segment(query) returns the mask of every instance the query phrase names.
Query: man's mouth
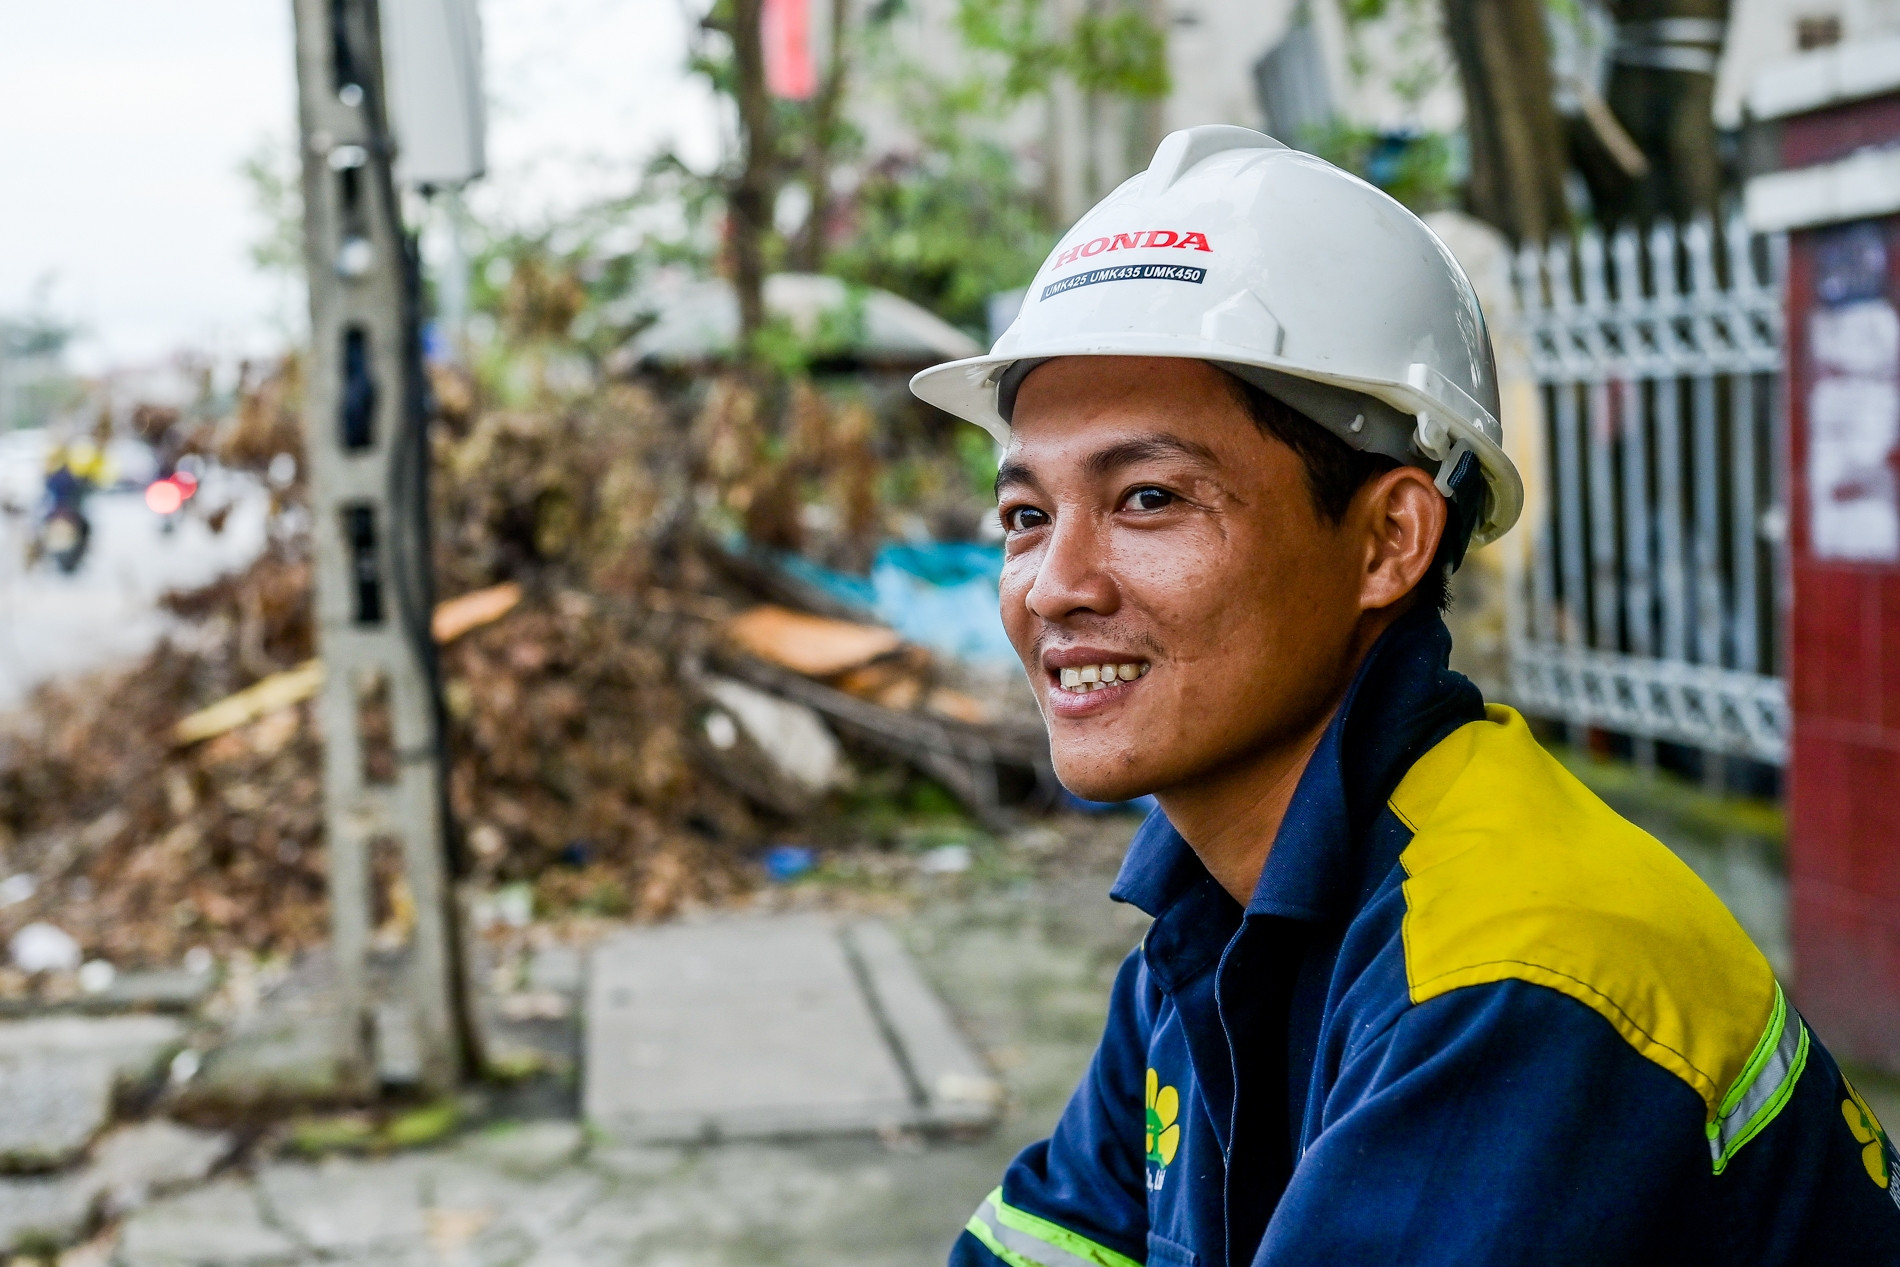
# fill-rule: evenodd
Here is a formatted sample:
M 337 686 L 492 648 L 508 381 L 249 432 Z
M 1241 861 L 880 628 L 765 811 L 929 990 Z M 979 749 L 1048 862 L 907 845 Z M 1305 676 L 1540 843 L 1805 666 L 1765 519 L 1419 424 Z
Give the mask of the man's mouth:
M 1148 673 L 1150 665 L 1143 661 L 1107 662 L 1060 668 L 1055 688 L 1073 694 L 1086 694 L 1119 684 L 1132 682 Z

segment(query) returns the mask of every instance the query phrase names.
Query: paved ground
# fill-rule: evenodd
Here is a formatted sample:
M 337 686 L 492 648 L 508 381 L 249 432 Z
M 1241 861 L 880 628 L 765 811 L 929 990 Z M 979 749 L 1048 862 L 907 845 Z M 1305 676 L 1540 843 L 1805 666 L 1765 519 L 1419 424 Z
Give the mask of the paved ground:
M 115 1245 L 93 1247 L 92 1254 L 131 1267 L 319 1262 L 579 1265 L 860 1264 L 866 1267 L 939 1262 L 957 1231 L 1018 1148 L 1045 1133 L 1093 1050 L 1114 971 L 1141 931 L 1140 916 L 1106 902 L 1107 854 L 1078 875 L 1036 882 L 974 886 L 950 879 L 897 927 L 1008 1087 L 1009 1101 L 1000 1127 L 977 1141 L 928 1140 L 906 1135 L 802 1143 L 630 1148 L 585 1144 L 577 1126 L 559 1121 L 504 1125 L 441 1148 L 385 1160 L 275 1162 L 147 1207 L 128 1219 Z
M 904 1134 L 813 1142 L 629 1147 L 587 1136 L 568 1118 L 500 1122 L 427 1150 L 386 1158 L 258 1159 L 203 1188 L 161 1199 L 130 1215 L 111 1237 L 62 1257 L 62 1267 L 347 1263 L 737 1267 L 741 1264 L 877 1267 L 935 1263 L 1016 1150 L 1045 1133 L 1089 1059 L 1116 966 L 1141 934 L 1141 916 L 1107 901 L 1104 893 L 1132 821 L 1103 823 L 1081 843 L 1031 834 L 1010 851 L 981 851 L 967 874 L 924 878 L 900 914 L 865 877 L 831 877 L 880 907 L 1002 1081 L 1009 1097 L 1000 1126 L 984 1137 L 962 1140 Z M 1777 824 L 1772 809 L 1709 799 L 1676 782 L 1649 783 L 1621 767 L 1576 766 L 1617 807 L 1671 843 L 1710 881 L 1777 961 L 1786 957 Z M 1893 1084 L 1870 1080 L 1866 1090 L 1900 1120 Z
M 886 923 L 796 911 L 731 915 L 624 930 L 601 941 L 590 954 L 585 1006 L 582 1115 L 598 1138 L 628 1144 L 657 1144 L 987 1126 L 999 1091 Z

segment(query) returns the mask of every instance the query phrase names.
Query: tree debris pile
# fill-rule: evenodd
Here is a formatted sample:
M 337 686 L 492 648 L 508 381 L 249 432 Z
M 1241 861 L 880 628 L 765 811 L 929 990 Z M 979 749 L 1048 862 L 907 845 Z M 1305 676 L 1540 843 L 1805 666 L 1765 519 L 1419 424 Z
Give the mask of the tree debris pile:
M 177 964 L 191 947 L 292 950 L 325 936 L 321 850 L 320 744 L 300 704 L 181 752 L 170 741 L 171 728 L 191 702 L 212 699 L 272 664 L 271 653 L 309 655 L 308 563 L 274 546 L 241 576 L 178 599 L 188 616 L 187 634 L 156 648 L 136 669 L 43 688 L 0 729 L 0 845 L 4 845 L 9 904 L 0 913 L 0 935 L 9 939 L 31 921 L 51 922 L 75 938 L 87 955 L 121 966 Z M 268 629 L 268 595 L 303 594 L 285 629 Z M 0 969 L 0 993 L 17 996 L 29 985 L 11 969 Z M 70 983 L 50 979 L 32 984 L 58 993 Z
M 476 412 L 448 380 L 434 437 L 438 592 L 452 597 L 436 615 L 451 757 L 450 792 L 459 856 L 479 889 L 526 880 L 544 907 L 657 918 L 688 902 L 721 902 L 753 887 L 761 845 L 835 839 L 852 776 L 905 767 L 906 742 L 945 743 L 931 727 L 960 726 L 965 736 L 1007 710 L 959 689 L 953 671 L 883 630 L 858 628 L 854 653 L 801 674 L 772 664 L 773 625 L 813 620 L 811 613 L 760 614 L 759 572 L 717 542 L 742 532 L 793 537 L 825 558 L 849 557 L 895 516 L 933 502 L 914 473 L 878 492 L 866 420 L 809 392 L 792 396 L 785 429 L 764 426 L 759 400 L 737 384 L 716 385 L 692 411 L 669 408 L 636 388 L 616 387 L 543 408 Z M 0 940 L 35 922 L 55 923 L 93 957 L 124 967 L 175 965 L 191 951 L 290 953 L 326 938 L 320 742 L 310 698 L 321 679 L 311 615 L 309 529 L 298 480 L 277 479 L 267 549 L 248 570 L 167 600 L 179 628 L 132 670 L 41 688 L 23 711 L 0 722 Z M 817 693 L 814 721 L 835 697 L 871 714 L 872 728 L 839 726 L 849 757 L 827 781 L 786 797 L 758 774 L 772 730 L 747 713 L 749 689 L 780 711 L 808 708 L 772 693 L 771 673 L 791 673 Z M 281 475 L 295 446 L 294 366 L 250 386 L 233 417 L 193 442 L 229 466 Z M 71 992 L 71 975 L 0 973 L 0 994 Z M 734 662 L 756 667 L 749 686 L 726 674 Z

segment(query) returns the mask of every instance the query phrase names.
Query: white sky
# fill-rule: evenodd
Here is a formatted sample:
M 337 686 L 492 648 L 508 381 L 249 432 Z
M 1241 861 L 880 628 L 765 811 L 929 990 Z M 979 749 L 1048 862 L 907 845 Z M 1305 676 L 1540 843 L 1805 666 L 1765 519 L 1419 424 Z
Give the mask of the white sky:
M 183 347 L 230 351 L 278 343 L 284 296 L 251 266 L 246 249 L 262 230 L 238 165 L 268 140 L 289 144 L 295 111 L 289 0 L 0 0 L 0 314 L 24 311 L 37 284 L 50 277 L 53 314 L 82 323 L 87 334 L 74 358 L 86 368 L 150 361 Z M 490 176 L 471 198 L 478 211 L 530 223 L 589 197 L 623 188 L 644 157 L 670 141 L 696 166 L 710 164 L 718 152 L 716 118 L 708 91 L 684 75 L 685 0 L 482 0 L 488 68 Z

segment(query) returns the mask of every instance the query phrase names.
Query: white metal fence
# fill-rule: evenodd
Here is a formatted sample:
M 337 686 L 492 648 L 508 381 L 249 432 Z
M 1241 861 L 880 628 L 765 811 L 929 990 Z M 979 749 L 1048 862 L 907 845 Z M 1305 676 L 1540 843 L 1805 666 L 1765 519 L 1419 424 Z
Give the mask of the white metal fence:
M 1780 764 L 1785 762 L 1789 712 L 1780 667 L 1780 547 L 1785 521 L 1780 454 L 1783 240 L 1752 238 L 1734 221 L 1622 233 L 1606 241 L 1593 233 L 1516 255 L 1513 272 L 1518 322 L 1540 397 L 1543 424 L 1525 447 L 1530 503 L 1517 548 L 1507 552 L 1507 622 L 1512 694 L 1525 711 L 1577 724 Z

